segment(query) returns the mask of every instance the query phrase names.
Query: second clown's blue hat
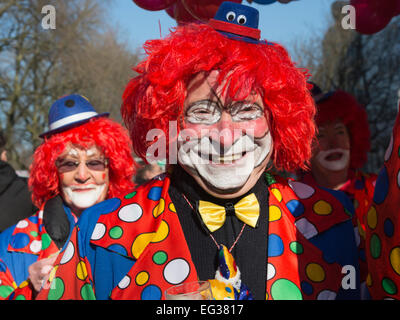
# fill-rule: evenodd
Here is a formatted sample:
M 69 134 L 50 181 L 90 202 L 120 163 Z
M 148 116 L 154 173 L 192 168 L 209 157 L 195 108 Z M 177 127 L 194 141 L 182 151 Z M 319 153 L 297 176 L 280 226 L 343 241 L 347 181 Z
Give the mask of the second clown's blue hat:
M 56 133 L 61 132 L 80 125 L 88 121 L 93 118 L 109 116 L 109 113 L 103 113 L 99 114 L 85 97 L 76 94 L 72 94 L 63 97 L 59 99 L 51 106 L 48 117 L 49 130 L 41 134 L 40 137 L 44 137 Z

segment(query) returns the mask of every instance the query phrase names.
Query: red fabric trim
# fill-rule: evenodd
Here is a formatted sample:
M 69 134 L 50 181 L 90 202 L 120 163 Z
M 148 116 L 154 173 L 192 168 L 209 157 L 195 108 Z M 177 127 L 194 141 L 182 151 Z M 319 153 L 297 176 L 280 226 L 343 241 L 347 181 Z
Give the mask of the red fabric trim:
M 261 39 L 260 38 L 261 31 L 259 29 L 249 28 L 251 27 L 242 26 L 227 22 L 213 19 L 210 19 L 209 24 L 212 27 L 217 30 L 231 33 L 252 38 L 257 40 Z

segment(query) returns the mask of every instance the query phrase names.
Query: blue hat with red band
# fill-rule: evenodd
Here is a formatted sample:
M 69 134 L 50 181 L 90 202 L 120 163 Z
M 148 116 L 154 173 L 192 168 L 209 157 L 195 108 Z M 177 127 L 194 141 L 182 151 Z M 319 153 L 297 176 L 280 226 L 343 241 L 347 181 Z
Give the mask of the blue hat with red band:
M 209 25 L 225 36 L 232 39 L 258 44 L 268 44 L 273 45 L 273 43 L 268 43 L 264 40 L 260 40 L 261 32 L 258 28 L 259 24 L 259 11 L 255 8 L 237 3 L 225 1 L 221 4 L 214 18 L 209 20 Z
M 49 135 L 67 130 L 80 125 L 89 121 L 90 119 L 100 117 L 105 117 L 109 116 L 109 113 L 97 113 L 94 108 L 86 98 L 80 95 L 72 94 L 63 97 L 59 99 L 51 106 L 48 117 L 49 130 L 39 135 L 42 138 Z

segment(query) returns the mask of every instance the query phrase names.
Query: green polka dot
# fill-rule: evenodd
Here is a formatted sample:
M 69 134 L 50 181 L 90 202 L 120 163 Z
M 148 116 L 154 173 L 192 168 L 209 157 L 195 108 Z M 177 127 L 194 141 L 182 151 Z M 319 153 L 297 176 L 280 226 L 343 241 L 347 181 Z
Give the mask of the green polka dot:
M 348 210 L 349 209 L 344 208 L 345 213 L 350 217 L 353 217 L 353 213 Z
M 81 289 L 81 296 L 83 300 L 96 300 L 95 295 L 93 289 L 91 285 L 87 283 L 88 284 L 83 285 Z
M 31 236 L 36 237 L 38 236 L 38 232 L 34 231 L 31 231 L 30 234 Z
M 293 242 L 291 242 L 289 246 L 291 251 L 296 254 L 302 254 L 304 251 L 304 249 L 300 242 L 295 241 Z
M 18 295 L 15 299 L 16 300 L 26 300 L 26 297 L 22 295 Z
M 370 244 L 370 252 L 372 257 L 376 259 L 377 258 L 380 256 L 381 250 L 381 243 L 379 237 L 375 234 L 374 233 L 371 237 Z
M 5 298 L 7 298 L 14 290 L 15 289 L 11 286 L 6 286 L 2 285 L 4 286 L 0 286 L 0 297 Z
M 279 279 L 274 282 L 271 287 L 271 295 L 274 300 L 302 300 L 302 294 L 299 288 L 292 282 L 286 279 Z
M 153 262 L 158 265 L 164 264 L 167 260 L 167 254 L 163 251 L 157 251 L 153 256 Z
M 131 193 L 126 195 L 125 198 L 125 199 L 129 199 L 133 198 L 136 194 L 138 192 L 135 191 Z
M 397 293 L 397 289 L 396 285 L 393 281 L 388 278 L 384 278 L 382 281 L 382 286 L 385 292 L 391 295 L 393 295 Z
M 50 286 L 50 288 L 48 296 L 48 300 L 59 300 L 63 296 L 65 289 L 64 283 L 62 279 L 60 278 L 55 278 L 52 282 Z
M 268 185 L 271 185 L 276 183 L 276 182 L 275 178 L 271 175 L 267 173 L 265 173 L 265 178 Z
M 122 237 L 123 232 L 122 228 L 118 226 L 111 228 L 109 232 L 110 237 L 114 239 L 118 239 Z
M 51 240 L 50 236 L 46 233 L 44 233 L 41 238 L 42 244 L 42 250 L 43 250 L 47 249 L 50 245 L 52 240 Z

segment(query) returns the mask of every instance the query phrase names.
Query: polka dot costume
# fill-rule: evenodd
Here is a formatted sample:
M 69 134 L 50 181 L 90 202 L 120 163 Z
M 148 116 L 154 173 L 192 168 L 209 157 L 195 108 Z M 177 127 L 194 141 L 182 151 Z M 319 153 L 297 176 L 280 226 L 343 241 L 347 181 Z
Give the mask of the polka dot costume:
M 109 210 L 105 209 L 95 223 L 90 242 L 91 247 L 99 247 L 107 249 L 111 253 L 126 256 L 135 261 L 132 268 L 123 276 L 110 294 L 110 299 L 148 299 L 153 300 L 164 299 L 164 291 L 174 285 L 197 280 L 197 274 L 174 206 L 168 194 L 170 180 L 167 176 L 163 181 L 155 180 L 138 188 L 123 198 L 109 200 Z M 307 239 L 350 217 L 337 199 L 324 190 L 311 188 L 306 185 L 280 179 L 276 181 L 272 176 L 268 175 L 270 198 L 270 217 L 269 250 L 266 299 L 334 299 L 340 287 L 342 278 L 341 269 L 338 264 L 325 262 L 323 253 Z M 46 287 L 39 295 L 39 299 L 91 299 L 96 297 L 96 286 L 91 275 L 92 268 L 84 254 L 84 247 L 89 244 L 80 243 L 82 230 L 75 228 L 71 240 L 62 256 L 58 260 Z M 311 210 L 316 214 L 315 219 L 305 219 L 304 214 Z M 329 212 L 338 219 L 327 219 Z
M 366 232 L 366 254 L 368 265 L 367 285 L 370 293 L 373 299 L 400 299 L 400 189 L 400 115 L 398 115 L 395 124 L 389 146 L 385 154 L 384 165 L 379 174 L 376 184 L 372 207 L 369 210 L 365 220 Z
M 8 252 L 13 252 L 22 254 L 37 255 L 39 260 L 46 258 L 58 252 L 59 250 L 46 231 L 43 224 L 43 211 L 39 210 L 36 214 L 28 218 L 18 222 L 15 227 L 8 246 Z M 4 262 L 0 262 L 0 299 L 19 300 L 28 300 L 32 299 L 32 291 L 28 281 L 23 281 L 18 287 L 11 273 Z

